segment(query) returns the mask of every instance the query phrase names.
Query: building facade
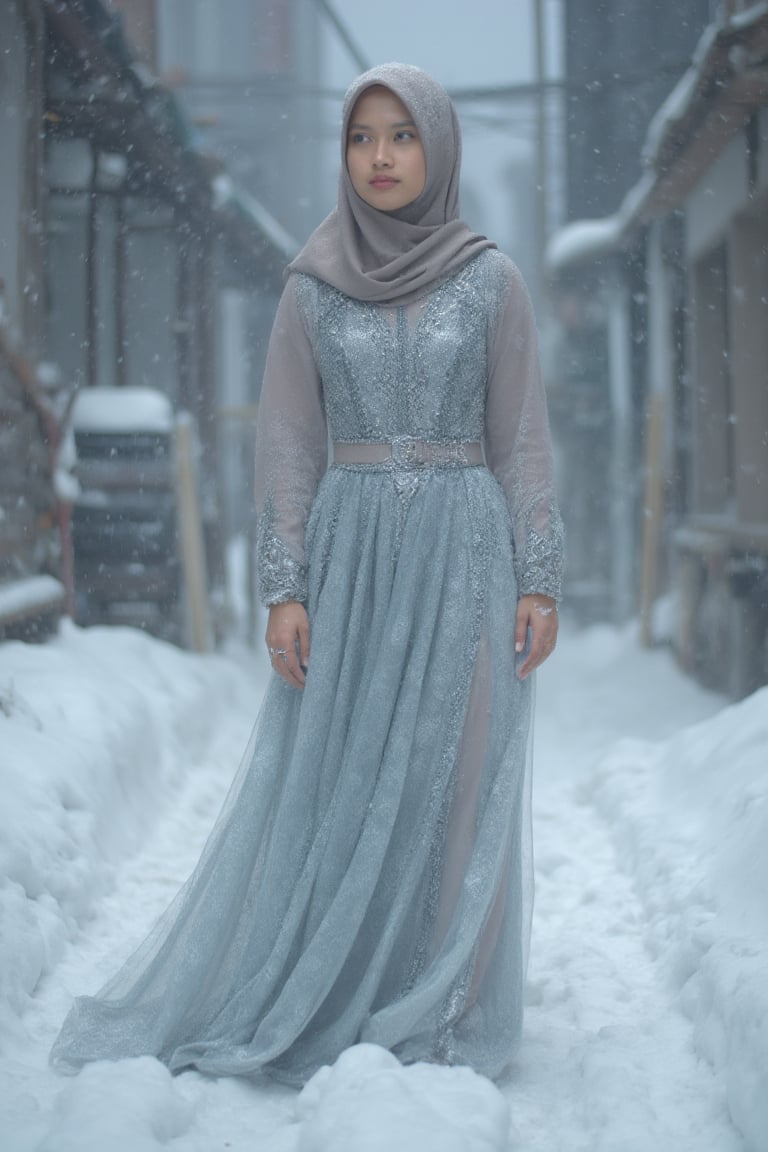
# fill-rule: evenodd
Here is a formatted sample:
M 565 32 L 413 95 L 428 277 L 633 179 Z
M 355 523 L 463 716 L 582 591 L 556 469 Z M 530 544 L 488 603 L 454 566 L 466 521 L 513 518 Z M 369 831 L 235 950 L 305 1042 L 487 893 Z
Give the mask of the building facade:
M 54 408 L 37 365 L 46 358 L 45 303 L 45 211 L 43 134 L 45 29 L 43 3 L 14 1 L 0 5 L 0 43 L 7 47 L 0 70 L 0 104 L 4 112 L 0 125 L 0 326 L 0 636 L 28 634 L 46 626 L 49 618 L 64 606 L 58 509 L 54 487 Z
M 548 391 L 559 461 L 563 512 L 570 543 L 566 591 L 568 601 L 580 618 L 626 620 L 636 610 L 640 578 L 637 562 L 643 490 L 643 422 L 645 417 L 648 345 L 641 337 L 629 341 L 626 332 L 643 333 L 648 306 L 642 245 L 627 244 L 620 269 L 607 259 L 570 259 L 570 254 L 595 235 L 603 242 L 599 221 L 611 220 L 643 173 L 643 145 L 653 115 L 688 67 L 701 32 L 709 20 L 712 0 L 685 0 L 671 7 L 662 0 L 566 0 L 562 8 L 565 94 L 565 219 L 571 224 L 565 245 L 555 235 L 553 246 L 568 251 L 567 268 L 558 262 L 549 293 L 555 339 L 547 361 Z
M 204 153 L 173 91 L 162 85 L 146 61 L 154 43 L 156 11 L 151 3 L 126 3 L 124 12 L 97 0 L 11 0 L 0 6 L 2 41 L 12 45 L 0 74 L 4 107 L 19 113 L 2 117 L 0 144 L 5 161 L 0 172 L 0 408 L 2 412 L 0 478 L 0 628 L 4 628 L 3 603 L 9 604 L 8 625 L 19 617 L 18 604 L 32 604 L 36 577 L 60 577 L 73 599 L 67 530 L 67 502 L 53 485 L 60 439 L 70 402 L 84 389 L 150 388 L 163 394 L 174 410 L 188 412 L 199 434 L 202 506 L 212 590 L 223 587 L 226 540 L 233 521 L 226 500 L 226 443 L 222 429 L 234 424 L 243 430 L 242 506 L 250 509 L 252 417 L 268 326 L 282 282 L 282 269 L 297 245 L 257 199 L 235 183 L 220 158 Z M 243 384 L 231 405 L 225 374 Z M 126 36 L 129 25 L 142 40 L 138 47 Z
M 636 495 L 624 504 L 632 512 L 633 538 L 627 541 L 632 592 L 628 614 L 639 608 L 644 640 L 650 643 L 660 635 L 653 608 L 663 593 L 673 610 L 662 632 L 674 645 L 683 665 L 706 684 L 739 698 L 768 680 L 768 14 L 763 3 L 722 3 L 701 29 L 689 67 L 649 122 L 641 154 L 642 173 L 614 213 L 599 220 L 573 222 L 551 241 L 548 258 L 555 292 L 565 296 L 573 286 L 607 338 L 612 423 L 622 427 L 622 410 L 631 414 L 623 443 L 637 447 L 627 470 Z

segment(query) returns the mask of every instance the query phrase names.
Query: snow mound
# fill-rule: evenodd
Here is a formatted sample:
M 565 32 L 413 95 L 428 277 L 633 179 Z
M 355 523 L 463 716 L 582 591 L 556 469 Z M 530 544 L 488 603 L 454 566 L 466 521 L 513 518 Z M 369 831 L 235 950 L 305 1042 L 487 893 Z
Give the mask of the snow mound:
M 494 1084 L 466 1068 L 450 1068 L 421 1063 L 404 1068 L 391 1053 L 374 1045 L 360 1044 L 344 1052 L 332 1067 L 322 1068 L 308 1083 L 297 1100 L 297 1113 L 300 1124 L 294 1152 L 420 1152 L 429 1147 L 445 1152 L 492 1152 L 509 1147 L 509 1118 L 507 1102 Z
M 601 761 L 588 791 L 613 828 L 620 858 L 634 879 L 649 916 L 649 943 L 680 995 L 680 1003 L 693 1022 L 696 1047 L 724 1077 L 731 1114 L 752 1149 L 763 1152 L 768 1123 L 768 900 L 768 687 L 706 721 L 681 731 L 663 744 L 623 741 Z
M 158 814 L 170 800 L 181 777 L 203 756 L 216 730 L 209 717 L 225 711 L 238 696 L 236 665 L 221 658 L 193 656 L 131 629 L 80 629 L 64 620 L 59 635 L 46 644 L 34 646 L 11 642 L 0 645 L 0 779 L 4 796 L 0 812 L 0 1024 L 1 1046 L 12 1045 L 17 1023 L 41 979 L 53 969 L 66 943 L 89 918 L 98 898 L 111 889 L 115 868 L 140 847 Z
M 156 1152 L 190 1131 L 195 1117 L 195 1109 L 182 1095 L 179 1087 L 166 1067 L 149 1056 L 128 1061 L 95 1063 L 84 1068 L 58 1095 L 48 1133 L 37 1147 L 36 1152 L 98 1152 L 117 1147 L 135 1152 Z

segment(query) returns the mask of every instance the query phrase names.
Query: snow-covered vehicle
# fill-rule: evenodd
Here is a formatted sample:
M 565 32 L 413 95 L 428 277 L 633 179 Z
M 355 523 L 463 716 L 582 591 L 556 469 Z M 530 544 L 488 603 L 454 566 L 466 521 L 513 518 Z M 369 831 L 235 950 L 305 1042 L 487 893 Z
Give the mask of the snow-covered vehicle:
M 81 624 L 129 623 L 170 639 L 178 639 L 180 575 L 176 526 L 177 522 L 173 451 L 173 411 L 165 395 L 149 388 L 92 388 L 80 392 L 73 407 L 72 424 L 75 454 L 74 473 L 80 487 L 73 504 L 72 525 L 76 619 Z

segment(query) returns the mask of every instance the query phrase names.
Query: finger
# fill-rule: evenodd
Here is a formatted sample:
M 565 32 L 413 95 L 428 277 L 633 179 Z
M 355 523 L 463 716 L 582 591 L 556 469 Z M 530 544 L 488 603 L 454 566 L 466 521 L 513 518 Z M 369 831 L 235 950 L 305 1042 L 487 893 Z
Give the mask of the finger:
M 273 669 L 284 679 L 293 686 L 299 688 L 303 687 L 304 677 L 296 657 L 296 650 L 297 628 L 288 621 L 277 620 L 277 627 L 273 626 L 268 629 L 266 639 Z
M 303 681 L 298 678 L 295 671 L 299 667 L 294 657 L 295 669 L 292 670 L 288 662 L 287 657 L 277 651 L 271 659 L 272 666 L 275 672 L 283 679 L 293 687 L 301 689 L 303 686 Z
M 519 679 L 524 680 L 534 672 L 546 658 L 546 653 L 532 650 L 518 669 L 518 675 Z
M 537 668 L 538 662 L 533 647 L 524 660 L 519 666 L 517 670 L 517 674 L 520 681 L 525 679 Z
M 304 686 L 305 678 L 296 653 L 298 634 L 298 627 L 294 626 L 289 630 L 283 630 L 278 638 L 278 642 L 275 646 L 276 652 L 273 661 L 273 665 L 282 677 L 294 686 L 300 688 Z
M 525 646 L 530 622 L 529 613 L 522 605 L 518 605 L 516 614 L 515 635 L 515 649 L 516 653 L 522 652 Z
M 539 667 L 550 655 L 555 645 L 557 627 L 548 621 L 532 621 L 531 628 L 531 649 L 517 671 L 520 679 L 524 679 Z
M 309 628 L 308 621 L 305 617 L 299 624 L 298 628 L 299 648 L 299 663 L 304 670 L 308 666 L 310 650 Z
M 303 688 L 305 684 L 305 675 L 296 653 L 295 643 L 288 651 L 285 657 L 280 658 L 283 666 L 283 673 L 286 679 L 295 686 L 299 688 Z
M 535 671 L 544 661 L 549 653 L 549 647 L 541 640 L 532 651 L 530 655 L 530 663 L 531 671 Z

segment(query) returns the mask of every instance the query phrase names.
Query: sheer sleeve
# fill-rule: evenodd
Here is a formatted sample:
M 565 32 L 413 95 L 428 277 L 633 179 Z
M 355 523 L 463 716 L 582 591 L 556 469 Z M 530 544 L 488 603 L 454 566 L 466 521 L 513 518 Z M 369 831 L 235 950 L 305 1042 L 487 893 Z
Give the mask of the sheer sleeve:
M 486 460 L 505 493 L 511 516 L 515 549 L 515 566 L 519 596 L 540 592 L 560 600 L 562 588 L 563 554 L 563 528 L 555 494 L 553 462 L 545 395 L 540 373 L 536 324 L 529 295 L 521 276 L 513 263 L 504 259 L 501 301 L 489 337 L 489 364 L 485 432 Z
M 327 434 L 321 383 L 297 294 L 297 277 L 292 275 L 287 284 L 278 307 L 270 339 L 260 400 L 256 444 L 255 500 L 259 522 L 258 545 L 258 567 L 260 599 L 266 605 L 292 600 L 307 602 L 307 575 L 304 551 L 304 532 L 310 508 L 320 480 L 327 466 Z

